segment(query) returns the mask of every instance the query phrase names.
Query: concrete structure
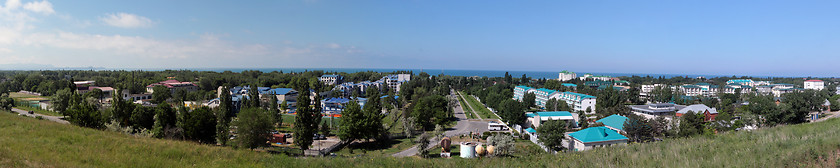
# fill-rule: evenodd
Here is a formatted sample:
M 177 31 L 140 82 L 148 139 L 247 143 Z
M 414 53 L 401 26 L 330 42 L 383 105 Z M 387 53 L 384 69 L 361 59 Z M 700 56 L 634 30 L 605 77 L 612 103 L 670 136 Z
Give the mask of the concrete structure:
M 732 84 L 736 84 L 748 86 L 752 87 L 756 86 L 756 82 L 751 79 L 731 79 L 733 80 L 728 80 L 726 83 L 727 85 Z
M 390 89 L 396 91 L 394 92 L 399 92 L 402 83 L 406 82 L 411 80 L 411 74 L 398 74 L 394 75 L 390 75 L 386 76 L 381 79 Z
M 534 128 L 539 127 L 541 123 L 550 120 L 560 120 L 570 122 L 572 127 L 578 127 L 578 118 L 577 114 L 571 113 L 567 111 L 549 111 L 547 112 L 542 112 L 526 113 L 527 119 Z
M 593 80 L 610 81 L 615 79 L 610 76 L 597 76 L 587 73 L 588 74 L 584 74 L 584 76 L 578 78 L 583 81 L 588 80 Z
M 561 71 L 559 74 L 558 80 L 561 81 L 568 81 L 576 78 L 577 77 L 576 73 L 572 72 L 570 72 L 563 70 L 565 71 Z
M 366 104 L 367 99 L 363 98 L 355 98 L 351 99 L 345 98 L 330 98 L 321 100 L 320 99 L 322 108 L 322 113 L 335 114 L 341 114 L 348 103 L 352 101 L 356 101 L 360 106 L 364 106 L 365 102 Z
M 330 85 L 337 85 L 342 83 L 343 81 L 343 76 L 339 75 L 324 75 L 320 77 L 319 76 L 319 81 L 325 84 Z
M 801 88 L 786 88 L 784 89 L 773 89 L 773 91 L 772 92 L 775 97 L 782 97 L 783 94 L 795 92 L 802 91 L 805 89 Z
M 605 127 L 591 127 L 569 134 L 570 139 L 568 148 L 574 151 L 581 151 L 588 150 L 592 149 L 596 147 L 603 147 L 615 145 L 619 145 L 626 144 L 629 140 L 628 138 L 609 128 Z
M 682 117 L 683 115 L 690 114 L 694 114 L 699 112 L 704 114 L 705 118 L 704 117 L 704 121 L 714 121 L 716 116 L 718 113 L 716 109 L 715 108 L 711 108 L 703 104 L 695 104 L 686 107 L 676 112 L 676 116 L 678 117 Z
M 545 103 L 550 99 L 552 95 L 554 95 L 558 91 L 542 88 L 538 89 L 535 90 L 534 93 L 536 96 L 536 102 L 535 100 L 536 105 L 541 107 L 545 107 Z
M 641 85 L 640 91 L 639 93 L 641 98 L 645 98 L 646 99 L 650 97 L 651 96 L 651 92 L 657 87 L 663 88 L 668 86 L 664 84 L 654 84 L 652 85 Z
M 821 90 L 825 88 L 825 86 L 824 81 L 820 80 L 808 80 L 804 81 L 804 89 Z
M 627 117 L 615 114 L 610 116 L 594 121 L 596 122 L 594 123 L 603 123 L 606 127 L 615 131 L 622 132 L 624 132 L 623 128 L 624 124 L 628 119 Z
M 123 90 L 121 94 L 124 100 L 135 102 L 136 101 L 144 100 L 148 100 L 152 99 L 152 94 L 150 93 L 132 94 L 127 90 Z
M 460 143 L 460 157 L 463 158 L 472 158 L 476 157 L 476 152 L 475 150 L 477 143 L 471 142 L 464 142 Z
M 173 95 L 178 90 L 184 90 L 188 92 L 196 91 L 198 88 L 198 86 L 190 82 L 181 82 L 177 80 L 167 80 L 161 82 L 150 84 L 146 86 L 146 92 L 150 93 L 154 92 L 153 88 L 156 86 L 161 85 L 166 87 L 171 90 L 170 91 Z
M 532 93 L 537 90 L 530 87 L 519 85 L 521 86 L 516 86 L 514 89 L 514 99 L 521 102 L 523 98 L 525 93 Z
M 632 112 L 636 113 L 638 115 L 646 115 L 661 116 L 674 115 L 677 110 L 681 110 L 687 106 L 672 104 L 674 103 L 654 103 L 656 104 L 638 105 L 628 105 L 628 107 L 630 107 Z

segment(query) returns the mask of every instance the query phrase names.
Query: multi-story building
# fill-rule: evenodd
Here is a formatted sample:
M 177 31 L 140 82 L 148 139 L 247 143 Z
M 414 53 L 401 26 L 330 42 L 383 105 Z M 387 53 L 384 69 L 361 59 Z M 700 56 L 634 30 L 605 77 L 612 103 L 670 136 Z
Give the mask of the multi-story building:
M 516 86 L 514 89 L 514 99 L 521 102 L 524 96 L 524 94 L 533 92 L 536 90 L 530 87 L 524 86 L 519 85 L 521 86 Z
M 805 90 L 801 88 L 791 88 L 775 89 L 775 87 L 772 91 L 773 95 L 776 97 L 780 97 L 784 94 L 786 93 L 790 93 Z
M 589 113 L 594 113 L 595 109 L 596 99 L 598 99 L 594 96 L 583 94 L 571 92 L 561 92 L 553 90 L 543 88 L 535 89 L 530 87 L 524 86 L 518 86 L 514 88 L 514 99 L 518 101 L 522 101 L 524 94 L 529 93 L 534 93 L 536 98 L 535 101 L 535 105 L 542 107 L 545 107 L 545 105 L 548 100 L 553 98 L 561 101 L 565 101 L 574 111 L 584 111 L 589 108 L 592 111 Z
M 747 85 L 743 85 L 735 83 L 731 84 L 727 84 L 725 87 L 721 88 L 723 89 L 722 92 L 724 93 L 731 94 L 735 94 L 739 89 L 740 91 L 740 93 L 751 93 L 752 91 L 752 87 Z
M 825 88 L 825 86 L 824 81 L 820 80 L 808 80 L 804 81 L 804 89 L 821 90 Z
M 726 82 L 727 85 L 732 84 L 737 84 L 744 85 L 752 87 L 756 86 L 756 82 L 751 79 L 733 79 Z
M 401 84 L 403 83 L 411 80 L 411 74 L 397 74 L 395 75 L 390 75 L 383 77 L 383 78 L 379 80 L 384 82 L 381 83 L 387 84 L 388 87 L 396 92 L 400 91 Z
M 343 76 L 339 75 L 324 75 L 320 77 L 319 76 L 319 81 L 325 84 L 330 85 L 337 85 L 342 83 L 343 81 Z
M 576 78 L 577 77 L 576 73 L 567 71 L 564 70 L 559 73 L 559 76 L 558 80 L 561 81 L 568 81 Z
M 640 92 L 640 97 L 644 98 L 648 98 L 649 97 L 651 92 L 657 87 L 663 88 L 668 86 L 664 84 L 654 84 L 652 85 L 641 85 Z
M 198 86 L 190 82 L 181 82 L 177 80 L 167 80 L 160 82 L 151 84 L 146 86 L 146 92 L 151 93 L 155 92 L 154 91 L 154 87 L 160 85 L 167 87 L 173 95 L 177 90 L 184 90 L 188 92 L 196 91 L 198 88 Z
M 542 88 L 534 90 L 534 94 L 536 95 L 536 102 L 535 100 L 536 105 L 541 107 L 545 107 L 545 103 L 550 99 L 552 95 L 553 95 L 558 91 Z

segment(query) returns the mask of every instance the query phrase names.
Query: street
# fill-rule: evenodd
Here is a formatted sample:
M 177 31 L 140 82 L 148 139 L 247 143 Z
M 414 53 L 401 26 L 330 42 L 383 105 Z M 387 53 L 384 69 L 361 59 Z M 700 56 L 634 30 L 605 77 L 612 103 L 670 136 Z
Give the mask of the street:
M 40 116 L 45 119 L 51 121 L 64 124 L 69 124 L 69 122 L 65 120 L 61 119 L 61 117 L 57 116 L 52 116 L 39 114 L 35 113 L 33 114 L 29 114 L 28 111 L 23 110 L 15 108 L 12 108 L 12 111 L 23 115 L 26 116 L 36 118 L 34 117 Z

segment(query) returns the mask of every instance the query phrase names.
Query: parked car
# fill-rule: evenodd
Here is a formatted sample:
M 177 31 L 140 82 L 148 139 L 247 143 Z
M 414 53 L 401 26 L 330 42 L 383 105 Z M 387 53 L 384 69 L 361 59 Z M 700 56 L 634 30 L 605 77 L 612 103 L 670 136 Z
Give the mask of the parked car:
M 27 113 L 31 114 L 34 114 L 34 111 L 30 111 Z

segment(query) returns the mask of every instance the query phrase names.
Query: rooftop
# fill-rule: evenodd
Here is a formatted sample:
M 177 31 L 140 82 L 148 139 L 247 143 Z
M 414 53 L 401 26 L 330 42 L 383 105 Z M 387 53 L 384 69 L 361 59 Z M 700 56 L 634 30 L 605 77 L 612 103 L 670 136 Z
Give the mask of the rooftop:
M 818 80 L 815 79 L 811 80 L 807 80 L 804 82 L 824 82 L 822 80 Z
M 610 116 L 609 116 L 596 121 L 596 123 L 599 122 L 603 123 L 605 125 L 616 129 L 623 130 L 624 123 L 629 119 L 628 118 L 620 115 L 615 114 Z
M 710 108 L 707 106 L 703 104 L 696 104 L 688 106 L 678 111 L 677 112 L 677 113 L 684 114 L 690 111 L 695 112 L 704 112 L 708 110 L 711 114 L 716 114 L 718 113 L 716 109 L 714 108 Z
M 569 136 L 580 141 L 584 143 L 597 142 L 607 141 L 622 140 L 627 140 L 628 138 L 622 135 L 617 132 L 606 127 L 591 127 L 572 133 L 570 133 Z

